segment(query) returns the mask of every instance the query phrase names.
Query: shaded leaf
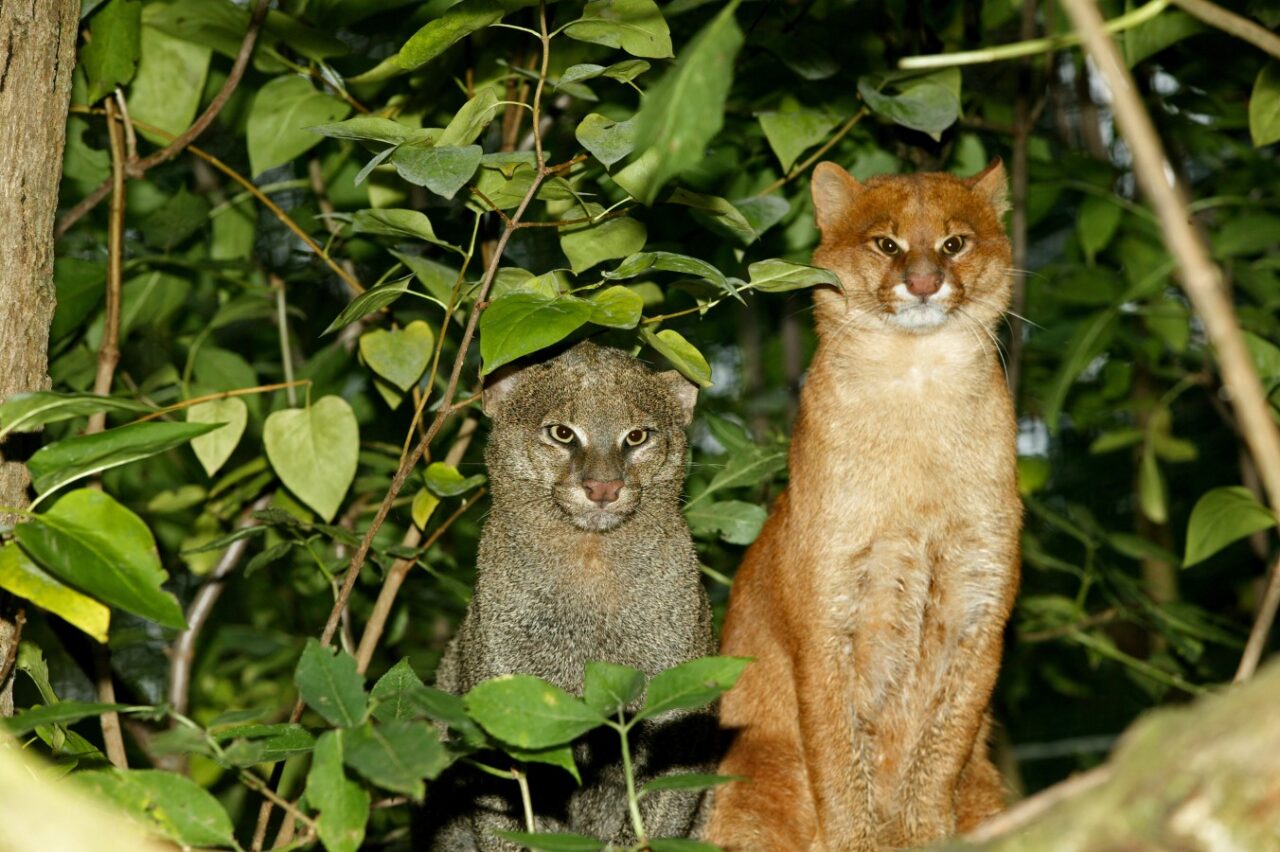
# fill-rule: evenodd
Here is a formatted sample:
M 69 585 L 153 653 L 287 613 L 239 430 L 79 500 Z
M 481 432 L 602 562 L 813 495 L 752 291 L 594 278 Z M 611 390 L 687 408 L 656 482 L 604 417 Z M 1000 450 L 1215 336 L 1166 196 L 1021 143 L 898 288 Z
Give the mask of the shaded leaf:
M 528 675 L 504 675 L 479 684 L 463 696 L 464 705 L 472 719 L 498 740 L 523 748 L 544 748 L 563 744 L 604 723 L 604 717 L 586 703 L 552 684 Z
M 1187 567 L 1201 562 L 1237 540 L 1275 525 L 1276 519 L 1266 507 L 1259 503 L 1249 490 L 1241 486 L 1214 488 L 1201 496 L 1192 510 L 1188 524 L 1185 556 L 1182 564 Z
M 712 384 L 711 369 L 704 356 L 677 331 L 665 329 L 655 333 L 646 327 L 641 331 L 645 341 L 670 361 L 682 375 L 700 387 L 708 387 Z
M 575 133 L 577 139 L 593 156 L 607 167 L 623 159 L 633 151 L 635 146 L 635 127 L 634 120 L 618 122 L 596 113 L 590 113 L 577 126 Z
M 325 647 L 313 638 L 309 638 L 297 665 L 294 680 L 302 699 L 332 725 L 342 727 L 358 726 L 363 720 L 367 702 L 362 677 L 358 674 L 354 657 L 340 650 Z
M 329 334 L 373 312 L 387 307 L 409 290 L 410 284 L 408 278 L 370 289 L 352 300 L 325 330 L 322 334 Z
M 530 293 L 518 292 L 492 302 L 481 315 L 479 322 L 481 351 L 484 376 L 498 367 L 556 343 L 590 320 L 593 310 L 589 302 L 572 297 L 548 297 Z
M 327 731 L 317 741 L 307 776 L 306 795 L 308 803 L 320 811 L 316 824 L 317 833 L 327 852 L 355 852 L 362 844 L 369 815 L 370 795 L 360 785 L 348 779 L 343 770 L 342 743 L 338 731 Z
M 172 772 L 138 769 L 134 770 L 108 769 L 77 773 L 76 781 L 103 799 L 163 836 L 182 845 L 198 847 L 236 847 L 231 820 L 219 801 L 205 789 L 187 777 Z
M 643 248 L 647 239 L 647 231 L 642 222 L 624 216 L 605 219 L 596 223 L 560 229 L 560 246 L 570 261 L 572 271 L 576 274 L 586 271 L 603 261 L 627 257 Z M 603 209 L 596 209 L 591 215 L 599 213 Z
M 1249 124 L 1252 140 L 1255 147 L 1262 147 L 1280 139 L 1280 61 L 1272 60 L 1263 67 L 1256 78 L 1249 101 Z
M 634 668 L 602 661 L 591 661 L 586 664 L 583 685 L 583 699 L 587 705 L 603 716 L 611 718 L 639 698 L 645 687 L 645 675 Z
M 267 82 L 257 92 L 247 120 L 247 137 L 251 176 L 256 177 L 269 169 L 292 160 L 322 141 L 322 137 L 311 131 L 312 127 L 333 122 L 346 116 L 351 110 L 346 103 L 317 90 L 305 78 L 290 74 Z
M 787 172 L 805 150 L 822 142 L 841 120 L 839 116 L 823 110 L 806 108 L 793 98 L 787 95 L 783 100 L 779 110 L 761 113 L 757 117 L 768 142 L 779 162 L 783 172 Z
M 353 215 L 352 224 L 353 230 L 357 233 L 379 234 L 410 239 L 418 239 L 461 253 L 461 249 L 437 237 L 429 218 L 421 211 L 402 209 L 367 209 L 358 211 Z
M 405 720 L 380 724 L 368 723 L 343 733 L 344 761 L 370 781 L 389 790 L 421 799 L 424 790 L 423 779 L 435 779 L 453 760 L 441 743 L 437 732 L 425 722 Z
M 0 720 L 0 724 L 12 735 L 16 737 L 24 736 L 39 727 L 47 725 L 68 725 L 89 717 L 99 716 L 104 713 L 124 709 L 126 705 L 101 703 L 90 703 L 71 701 L 60 701 L 55 703 L 26 709 L 14 716 Z
M 858 92 L 870 109 L 900 125 L 927 133 L 936 140 L 940 138 L 941 132 L 955 123 L 960 113 L 960 86 L 961 76 L 958 68 L 954 67 L 922 74 L 918 72 L 897 72 L 858 79 Z M 896 89 L 896 94 L 885 93 L 890 89 Z
M 426 188 L 446 198 L 451 198 L 472 178 L 480 164 L 482 153 L 481 147 L 476 145 L 457 147 L 424 147 L 417 145 L 405 145 L 395 149 L 390 159 L 400 175 L 409 182 Z
M 88 101 L 92 104 L 133 78 L 140 50 L 141 4 L 136 0 L 111 0 L 91 18 L 89 30 L 90 36 L 80 53 L 80 66 L 84 69 L 89 85 Z
M 709 532 L 718 534 L 726 542 L 739 545 L 750 545 L 759 534 L 767 515 L 765 507 L 741 501 L 731 500 L 690 506 L 685 512 L 685 517 L 695 532 Z
M 539 852 L 597 852 L 605 848 L 606 844 L 599 840 L 581 835 L 519 832 L 511 831 L 497 831 L 497 835 L 521 846 Z
M 32 432 L 47 424 L 104 411 L 126 413 L 149 413 L 155 410 L 151 405 L 133 400 L 87 393 L 63 393 L 47 391 L 10 395 L 0 403 L 0 439 L 11 432 Z
M 650 681 L 645 706 L 636 718 L 649 718 L 674 710 L 700 707 L 711 702 L 733 686 L 751 660 L 738 657 L 706 657 L 693 660 L 659 673 Z
M 710 774 L 683 773 L 657 777 L 643 785 L 639 792 L 639 797 L 652 793 L 671 790 L 696 790 L 709 789 L 732 781 L 743 780 L 743 776 L 737 776 Z
M 399 52 L 369 71 L 350 79 L 352 83 L 372 82 L 385 79 L 417 68 L 427 63 L 470 34 L 500 20 L 504 12 L 497 0 L 464 0 L 450 8 L 441 16 L 421 27 L 404 45 Z
M 564 27 L 564 33 L 574 39 L 624 50 L 634 56 L 650 58 L 668 58 L 672 56 L 672 46 L 668 27 L 657 4 L 652 0 L 590 0 L 580 18 Z

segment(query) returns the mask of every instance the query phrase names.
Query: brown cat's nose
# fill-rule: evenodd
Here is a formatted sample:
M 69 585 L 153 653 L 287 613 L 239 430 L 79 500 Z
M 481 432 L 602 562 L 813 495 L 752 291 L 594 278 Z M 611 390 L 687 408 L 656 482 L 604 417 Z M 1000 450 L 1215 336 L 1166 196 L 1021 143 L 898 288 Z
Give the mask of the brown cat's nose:
M 582 485 L 587 495 L 588 499 L 602 506 L 607 505 L 616 501 L 624 484 L 622 480 L 601 481 L 597 480 L 583 480 Z
M 942 285 L 942 274 L 935 272 L 913 273 L 908 275 L 906 282 L 906 287 L 911 294 L 926 299 L 939 291 Z

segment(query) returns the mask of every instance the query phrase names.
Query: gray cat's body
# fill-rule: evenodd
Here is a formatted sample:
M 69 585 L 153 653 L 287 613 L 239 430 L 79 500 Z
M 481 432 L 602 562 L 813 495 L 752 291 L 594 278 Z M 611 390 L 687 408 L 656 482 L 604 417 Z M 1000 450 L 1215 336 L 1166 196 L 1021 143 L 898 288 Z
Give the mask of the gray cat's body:
M 625 353 L 584 343 L 555 358 L 501 378 L 486 390 L 485 405 L 495 422 L 486 453 L 494 504 L 481 538 L 476 586 L 470 608 L 440 666 L 436 684 L 459 695 L 487 678 L 509 673 L 533 674 L 580 695 L 585 664 L 595 659 L 631 666 L 649 675 L 714 651 L 710 614 L 689 532 L 680 510 L 685 444 L 683 427 L 688 424 L 696 391 L 676 373 L 653 374 Z M 627 814 L 625 786 L 611 731 L 576 749 L 584 786 L 558 792 L 552 788 L 567 777 L 561 770 L 546 769 L 531 791 L 539 831 L 570 831 L 621 844 L 634 842 Z M 461 810 L 432 840 L 437 850 L 500 850 L 517 848 L 492 836 L 493 830 L 524 830 L 513 783 L 490 785 L 476 777 L 458 786 Z M 713 762 L 709 712 L 662 717 L 641 730 L 634 744 L 639 781 L 666 771 L 708 771 Z M 641 810 L 649 837 L 689 836 L 698 814 L 700 795 L 670 791 L 645 797 Z

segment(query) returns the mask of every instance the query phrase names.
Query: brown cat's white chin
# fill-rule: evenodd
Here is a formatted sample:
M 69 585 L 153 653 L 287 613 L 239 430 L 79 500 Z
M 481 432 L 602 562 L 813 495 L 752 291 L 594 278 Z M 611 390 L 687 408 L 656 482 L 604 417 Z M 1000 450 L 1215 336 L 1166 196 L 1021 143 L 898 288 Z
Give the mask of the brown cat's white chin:
M 949 318 L 949 312 L 946 306 L 932 302 L 916 302 L 905 304 L 899 303 L 894 313 L 887 315 L 887 321 L 905 330 L 916 332 L 926 332 L 937 328 L 946 322 Z

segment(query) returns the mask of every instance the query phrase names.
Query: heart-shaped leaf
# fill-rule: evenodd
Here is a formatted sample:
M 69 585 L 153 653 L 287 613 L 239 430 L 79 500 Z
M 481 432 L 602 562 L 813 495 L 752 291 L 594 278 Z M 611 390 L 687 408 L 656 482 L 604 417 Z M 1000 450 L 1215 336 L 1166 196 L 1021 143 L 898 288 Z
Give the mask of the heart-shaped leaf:
M 673 54 L 668 26 L 655 0 L 591 0 L 578 20 L 572 22 L 564 28 L 565 34 L 574 39 L 622 49 L 634 56 L 650 58 L 670 58 Z
M 247 138 L 251 175 L 256 177 L 266 170 L 291 160 L 319 143 L 324 138 L 310 129 L 315 126 L 334 122 L 345 117 L 351 111 L 347 104 L 316 89 L 307 79 L 291 74 L 270 81 L 260 88 L 251 106 L 247 122 Z
M 1251 534 L 1275 525 L 1276 519 L 1266 507 L 1259 503 L 1249 490 L 1241 486 L 1213 488 L 1199 499 L 1192 510 L 1188 525 L 1184 566 L 1197 564 L 1232 543 Z
M 575 132 L 576 138 L 593 156 L 607 167 L 623 159 L 631 153 L 635 144 L 634 122 L 630 120 L 618 122 L 596 113 L 590 113 L 580 122 Z
M 194 405 L 187 409 L 187 422 L 226 424 L 220 428 L 191 440 L 192 448 L 208 475 L 216 473 L 232 454 L 246 428 L 248 412 L 245 402 L 235 396 Z
M 407 391 L 418 381 L 430 361 L 433 349 L 434 336 L 430 327 L 426 322 L 418 320 L 410 323 L 402 329 L 376 329 L 361 336 L 359 343 L 361 355 L 370 368 L 402 390 Z
M 151 531 L 140 518 L 105 492 L 91 489 L 81 489 L 66 494 L 47 511 L 16 527 L 14 534 L 22 549 L 52 574 L 103 602 L 175 629 L 186 628 L 184 615 L 175 598 L 160 587 L 169 577 L 162 567 Z
M 267 418 L 263 433 L 267 457 L 285 485 L 327 522 L 333 518 L 355 476 L 359 447 L 359 427 L 350 405 L 338 396 L 326 396 L 307 408 L 276 411 Z

